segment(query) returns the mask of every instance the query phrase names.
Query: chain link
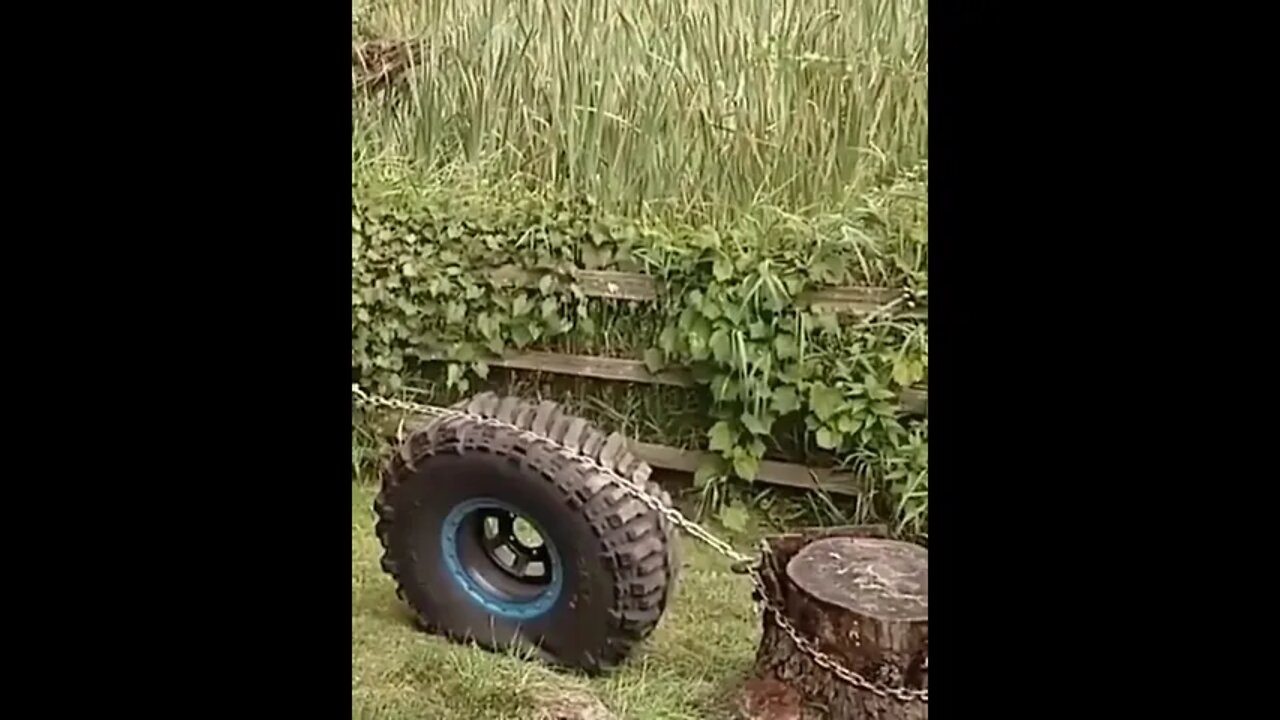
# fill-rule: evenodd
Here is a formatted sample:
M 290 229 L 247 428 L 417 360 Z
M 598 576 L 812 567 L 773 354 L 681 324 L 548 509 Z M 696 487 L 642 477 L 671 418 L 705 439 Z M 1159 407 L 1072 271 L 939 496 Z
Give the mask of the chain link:
M 829 655 L 815 646 L 813 642 L 801 634 L 776 606 L 766 601 L 764 611 L 770 615 L 775 623 L 787 634 L 794 644 L 817 664 L 831 672 L 847 683 L 881 697 L 891 697 L 903 702 L 917 700 L 928 703 L 928 689 L 915 690 L 903 687 L 888 687 L 871 682 L 859 674 L 847 668 Z
M 885 686 L 871 681 L 851 670 L 820 649 L 785 617 L 783 611 L 768 599 L 766 586 L 760 571 L 763 557 L 768 555 L 767 546 L 762 543 L 762 556 L 745 555 L 694 521 L 687 518 L 678 510 L 589 456 L 579 454 L 580 460 L 609 479 L 647 507 L 663 516 L 673 525 L 706 544 L 744 570 L 755 587 L 760 609 L 786 634 L 796 647 L 819 665 L 849 684 L 883 698 L 893 698 L 903 702 L 915 701 L 928 702 L 928 690 Z M 476 416 L 463 410 L 428 405 L 369 394 L 353 382 L 352 395 L 360 404 L 433 417 L 469 416 L 487 425 L 502 427 L 526 437 L 539 438 L 536 433 L 495 419 Z M 924 662 L 927 670 L 927 656 Z

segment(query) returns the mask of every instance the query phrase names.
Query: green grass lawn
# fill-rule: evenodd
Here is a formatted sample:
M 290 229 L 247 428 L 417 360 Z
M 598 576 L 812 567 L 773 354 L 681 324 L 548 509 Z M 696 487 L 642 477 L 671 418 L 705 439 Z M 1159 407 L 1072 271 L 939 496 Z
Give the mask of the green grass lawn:
M 751 601 L 749 580 L 729 572 L 728 562 L 691 538 L 681 537 L 684 565 L 675 600 L 656 632 L 624 667 L 610 676 L 592 679 L 553 671 L 538 663 L 450 643 L 415 630 L 388 577 L 379 568 L 380 547 L 373 531 L 373 488 L 352 483 L 352 718 L 424 718 L 434 720 L 539 720 L 548 704 L 598 701 L 616 717 L 641 720 L 730 718 L 738 687 L 750 669 L 759 635 L 759 621 Z

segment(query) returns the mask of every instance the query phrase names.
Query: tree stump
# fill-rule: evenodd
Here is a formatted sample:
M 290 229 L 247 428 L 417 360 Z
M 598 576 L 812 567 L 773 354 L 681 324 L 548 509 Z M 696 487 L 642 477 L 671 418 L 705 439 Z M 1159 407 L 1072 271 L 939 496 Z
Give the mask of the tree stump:
M 916 545 L 867 536 L 865 532 L 836 533 L 820 531 L 769 538 L 761 572 L 769 605 L 778 608 L 802 638 L 839 665 L 876 687 L 875 691 L 858 686 L 814 659 L 776 622 L 771 609 L 765 609 L 762 636 L 755 663 L 756 678 L 746 688 L 742 714 L 749 720 L 828 718 L 835 720 L 928 720 L 928 702 L 917 693 L 927 690 L 928 620 L 927 550 Z

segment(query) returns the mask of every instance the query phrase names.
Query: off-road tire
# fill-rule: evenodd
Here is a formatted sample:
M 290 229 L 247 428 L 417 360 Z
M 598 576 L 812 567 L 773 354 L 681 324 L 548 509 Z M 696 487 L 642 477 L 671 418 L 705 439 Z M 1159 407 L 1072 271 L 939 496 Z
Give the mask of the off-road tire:
M 616 485 L 587 461 L 601 464 L 670 506 L 670 496 L 650 480 L 651 468 L 631 453 L 623 436 L 602 431 L 552 402 L 536 403 L 486 392 L 456 406 L 469 414 L 435 419 L 410 430 L 388 465 L 375 505 L 377 534 L 384 549 L 382 567 L 395 581 L 399 597 L 410 607 L 423 630 L 492 649 L 531 648 L 546 661 L 590 672 L 605 671 L 621 663 L 655 630 L 672 596 L 680 564 L 675 531 L 667 519 Z M 517 620 L 490 612 L 460 589 L 443 565 L 440 535 L 450 508 L 478 497 L 494 498 L 517 508 L 543 528 L 558 551 L 564 567 L 564 586 L 553 606 L 539 616 Z

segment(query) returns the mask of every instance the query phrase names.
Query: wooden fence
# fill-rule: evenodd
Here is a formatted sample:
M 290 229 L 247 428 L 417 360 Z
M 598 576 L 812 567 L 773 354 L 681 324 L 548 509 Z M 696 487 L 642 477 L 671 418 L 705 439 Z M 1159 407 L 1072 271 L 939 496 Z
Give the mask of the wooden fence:
M 681 369 L 651 373 L 643 361 L 624 359 L 540 352 L 511 353 L 488 364 L 505 368 L 605 380 L 688 387 L 696 385 Z M 761 462 L 757 478 L 763 482 L 806 489 L 818 489 L 837 494 L 857 494 L 857 480 L 850 475 L 796 464 L 765 460 Z M 643 274 L 608 271 L 577 270 L 576 280 L 584 295 L 590 297 L 641 302 L 657 301 L 658 295 L 654 278 Z M 839 314 L 863 315 L 878 311 L 897 297 L 897 293 L 887 288 L 825 288 L 801 297 L 800 302 L 812 307 L 819 306 Z M 652 467 L 693 472 L 707 453 L 632 441 L 632 451 Z M 903 411 L 914 414 L 927 414 L 927 387 L 908 388 L 901 396 Z M 533 284 L 533 278 L 526 272 L 515 268 L 497 272 L 497 279 L 515 284 Z M 902 309 L 892 314 L 899 317 L 924 318 L 928 313 L 915 309 Z

